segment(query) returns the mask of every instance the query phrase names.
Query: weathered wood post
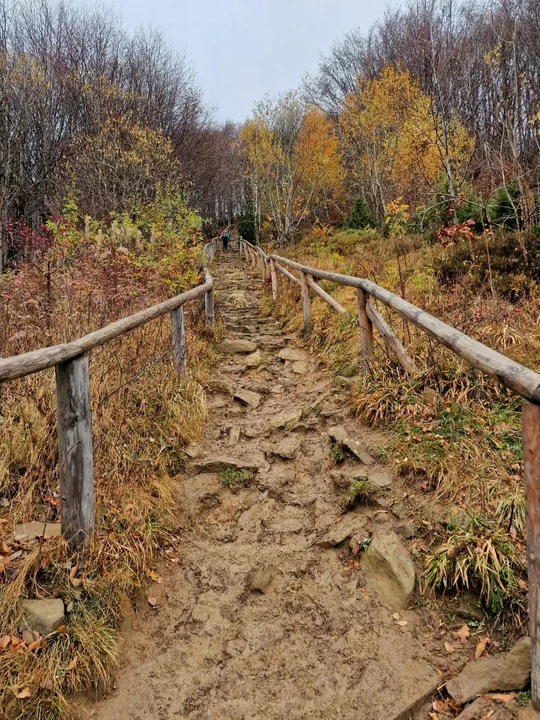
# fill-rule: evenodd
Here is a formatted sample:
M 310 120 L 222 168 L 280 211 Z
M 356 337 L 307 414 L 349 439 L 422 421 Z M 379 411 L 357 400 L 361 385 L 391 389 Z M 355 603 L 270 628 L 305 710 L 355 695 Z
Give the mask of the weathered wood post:
M 357 293 L 358 311 L 360 335 L 361 346 L 362 352 L 362 356 L 365 361 L 369 361 L 372 357 L 374 352 L 374 347 L 373 328 L 372 323 L 367 313 L 367 294 L 362 288 L 358 288 Z
M 278 283 L 277 272 L 274 259 L 270 257 L 270 269 L 272 289 L 272 296 L 273 302 L 277 302 L 278 290 Z
M 264 283 L 265 280 L 267 275 L 267 263 L 266 259 L 262 256 L 262 251 L 259 251 L 259 255 L 260 259 L 261 267 L 262 282 Z
M 303 308 L 304 331 L 309 332 L 311 325 L 311 314 L 310 303 L 309 288 L 307 280 L 307 274 L 302 271 L 301 273 L 300 280 L 301 292 Z
M 213 282 L 212 287 L 205 292 L 205 319 L 206 323 L 209 327 L 214 328 L 215 321 L 214 310 L 214 299 Z M 207 273 L 205 278 L 206 282 L 210 281 L 211 279 L 210 275 Z
M 84 354 L 56 365 L 56 395 L 59 450 L 60 508 L 62 533 L 72 550 L 85 551 L 88 547 L 94 531 L 94 493 L 92 431 L 89 384 L 88 356 Z
M 172 352 L 175 365 L 179 373 L 183 375 L 186 371 L 186 343 L 185 332 L 184 311 L 183 304 L 181 306 L 171 311 L 170 315 L 171 327 Z
M 540 637 L 539 629 L 540 623 L 540 472 L 540 406 L 524 401 L 522 412 L 523 449 L 524 457 L 524 476 L 526 503 L 529 610 L 529 619 L 531 646 L 531 670 L 532 704 L 536 711 L 540 710 L 540 649 L 539 645 Z

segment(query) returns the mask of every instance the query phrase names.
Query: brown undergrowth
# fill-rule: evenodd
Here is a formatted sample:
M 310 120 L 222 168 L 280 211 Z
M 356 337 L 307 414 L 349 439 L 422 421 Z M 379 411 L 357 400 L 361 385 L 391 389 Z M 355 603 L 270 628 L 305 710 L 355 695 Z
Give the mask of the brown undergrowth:
M 173 539 L 177 501 L 177 476 L 184 462 L 183 447 L 198 436 L 207 414 L 202 384 L 213 359 L 213 335 L 204 328 L 201 305 L 197 300 L 186 308 L 189 374 L 180 378 L 171 360 L 169 317 L 157 320 L 90 353 L 90 366 L 95 476 L 96 536 L 88 558 L 70 556 L 61 538 L 17 542 L 13 538 L 14 524 L 24 521 L 54 522 L 59 520 L 59 500 L 54 373 L 53 369 L 0 386 L 0 715 L 9 719 L 48 720 L 76 713 L 69 698 L 82 689 L 107 687 L 117 657 L 119 621 L 136 590 L 152 576 L 157 550 Z M 82 264 L 67 265 L 60 270 L 53 284 L 54 309 L 41 324 L 32 300 L 42 307 L 47 303 L 42 276 L 25 267 L 25 280 L 35 282 L 35 291 L 18 289 L 19 272 L 3 279 L 4 316 L 9 320 L 0 350 L 3 356 L 79 335 L 153 303 L 200 281 L 196 268 L 198 249 L 194 247 L 177 266 L 180 283 L 173 286 L 156 275 L 155 263 L 144 264 L 144 253 L 139 253 L 136 272 L 128 251 L 112 251 L 111 274 L 99 284 L 100 268 L 89 259 L 86 276 L 75 281 Z M 22 635 L 19 599 L 61 597 L 66 609 L 66 625 L 45 638 Z
M 399 336 L 418 367 L 413 376 L 407 376 L 376 335 L 376 356 L 365 371 L 360 360 L 355 291 L 329 282 L 321 283 L 350 313 L 340 316 L 320 299 L 312 297 L 313 326 L 307 341 L 349 388 L 351 405 L 368 422 L 386 427 L 393 438 L 385 453 L 412 492 L 419 496 L 418 516 L 424 530 L 422 540 L 415 544 L 423 556 L 426 570 L 423 580 L 424 589 L 451 592 L 469 590 L 477 593 L 487 611 L 503 623 L 522 624 L 526 616 L 526 574 L 520 414 L 521 402 L 498 383 L 473 368 L 383 306 L 378 308 Z M 372 231 L 330 234 L 317 229 L 300 243 L 282 253 L 311 266 L 369 278 L 489 346 L 530 367 L 540 367 L 540 321 L 537 288 L 532 284 L 524 298 L 513 304 L 493 292 L 493 278 L 471 282 L 470 262 L 466 274 L 443 286 L 433 270 L 447 251 L 442 245 L 413 237 L 385 240 Z M 268 293 L 264 302 L 267 311 L 276 313 L 289 330 L 302 330 L 300 290 L 280 276 L 280 300 L 274 309 Z

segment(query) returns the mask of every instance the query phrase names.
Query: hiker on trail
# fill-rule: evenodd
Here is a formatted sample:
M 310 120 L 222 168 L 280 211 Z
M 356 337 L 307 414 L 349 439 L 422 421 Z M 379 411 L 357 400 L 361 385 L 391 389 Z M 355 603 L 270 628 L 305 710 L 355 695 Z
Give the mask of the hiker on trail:
M 222 234 L 223 250 L 225 252 L 227 252 L 230 238 L 230 235 L 228 230 L 224 230 L 226 231 Z

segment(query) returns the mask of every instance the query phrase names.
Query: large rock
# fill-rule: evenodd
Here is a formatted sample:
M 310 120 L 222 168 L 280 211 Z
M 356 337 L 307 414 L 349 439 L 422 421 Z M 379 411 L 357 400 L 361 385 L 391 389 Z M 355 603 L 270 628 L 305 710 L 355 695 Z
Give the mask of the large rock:
M 466 665 L 460 674 L 447 683 L 447 691 L 452 698 L 461 702 L 465 703 L 480 695 L 494 691 L 519 690 L 523 688 L 530 675 L 530 637 L 522 637 L 508 653 L 502 653 L 493 657 L 481 658 Z
M 271 420 L 270 424 L 273 429 L 287 428 L 292 429 L 299 423 L 302 417 L 302 409 L 290 409 L 292 410 L 285 411 L 277 415 Z
M 23 600 L 21 603 L 23 614 L 23 619 L 30 630 L 35 631 L 45 636 L 53 632 L 65 623 L 64 608 L 64 602 L 60 599 L 45 599 L 43 600 Z
M 303 353 L 293 348 L 284 348 L 278 353 L 278 357 L 283 360 L 287 360 L 293 362 L 305 361 L 307 356 Z
M 220 346 L 223 353 L 235 354 L 254 353 L 257 349 L 256 344 L 248 340 L 240 339 L 225 339 Z
M 240 388 L 235 391 L 234 395 L 234 399 L 239 400 L 243 404 L 248 406 L 252 408 L 257 408 L 261 401 L 261 395 L 252 391 Z
M 363 560 L 362 568 L 369 586 L 376 591 L 381 601 L 390 607 L 404 609 L 410 604 L 414 591 L 416 575 L 414 565 L 409 552 L 405 548 L 397 534 L 393 532 L 380 531 L 375 534 Z
M 46 538 L 58 537 L 61 533 L 61 527 L 60 523 L 48 523 L 46 525 L 43 521 L 35 521 L 31 522 L 19 524 L 15 526 L 14 539 L 18 541 L 23 540 L 31 540 L 42 536 Z
M 329 436 L 337 443 L 347 448 L 362 462 L 367 465 L 373 464 L 374 460 L 360 442 L 351 438 L 343 426 L 340 425 L 331 427 L 328 431 Z

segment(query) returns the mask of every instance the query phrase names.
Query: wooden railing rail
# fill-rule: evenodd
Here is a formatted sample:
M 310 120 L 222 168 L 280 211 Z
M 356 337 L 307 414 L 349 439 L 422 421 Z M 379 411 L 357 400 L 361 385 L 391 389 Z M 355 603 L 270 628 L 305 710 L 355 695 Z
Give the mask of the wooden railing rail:
M 204 245 L 205 268 L 205 281 L 200 285 L 175 297 L 119 320 L 74 341 L 36 350 L 0 360 L 0 383 L 26 376 L 54 366 L 56 377 L 56 396 L 59 454 L 60 498 L 60 514 L 62 534 L 73 550 L 86 550 L 94 531 L 94 492 L 92 430 L 90 401 L 88 352 L 130 331 L 166 314 L 170 313 L 172 354 L 176 368 L 183 375 L 186 371 L 186 344 L 183 306 L 204 295 L 205 301 L 205 320 L 210 327 L 214 327 L 214 283 L 207 266 L 215 254 L 217 238 Z
M 300 286 L 303 306 L 304 330 L 309 330 L 311 322 L 309 289 L 313 291 L 339 313 L 347 312 L 334 298 L 317 284 L 314 280 L 325 280 L 356 288 L 361 350 L 364 361 L 369 363 L 374 351 L 373 325 L 380 332 L 388 349 L 392 351 L 408 373 L 415 373 L 415 365 L 403 345 L 369 299 L 374 298 L 393 310 L 472 365 L 486 373 L 523 398 L 522 425 L 524 464 L 524 476 L 527 522 L 527 543 L 531 662 L 532 702 L 535 709 L 540 711 L 540 447 L 540 375 L 470 337 L 373 282 L 366 279 L 317 269 L 275 254 L 268 255 L 260 248 L 240 238 L 240 251 L 254 267 L 259 264 L 265 278 L 270 276 L 274 303 L 278 298 L 278 273 Z M 291 270 L 299 272 L 298 278 Z

